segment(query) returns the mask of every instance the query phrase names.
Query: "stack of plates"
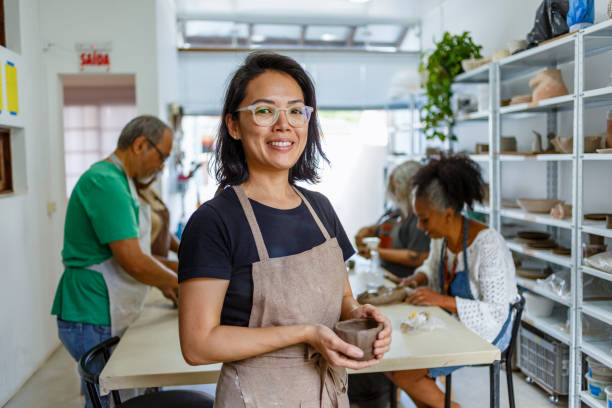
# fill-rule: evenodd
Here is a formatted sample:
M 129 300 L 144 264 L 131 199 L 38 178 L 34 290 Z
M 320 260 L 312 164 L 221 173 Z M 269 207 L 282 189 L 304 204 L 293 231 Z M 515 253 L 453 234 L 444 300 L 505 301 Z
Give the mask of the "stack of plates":
M 551 237 L 549 233 L 537 231 L 519 231 L 515 240 L 516 242 L 524 244 L 531 248 L 538 249 L 553 249 L 557 247 L 556 243 Z

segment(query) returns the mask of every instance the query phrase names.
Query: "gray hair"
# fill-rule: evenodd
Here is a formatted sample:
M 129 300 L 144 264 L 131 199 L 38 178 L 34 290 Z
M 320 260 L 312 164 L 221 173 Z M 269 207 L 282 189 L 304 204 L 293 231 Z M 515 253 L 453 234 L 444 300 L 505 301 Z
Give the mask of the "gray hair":
M 416 197 L 424 198 L 428 201 L 429 206 L 441 212 L 448 208 L 452 206 L 447 197 L 442 185 L 438 179 L 434 179 L 425 187 L 424 191 L 417 191 L 417 187 L 413 188 L 412 194 Z
M 131 146 L 136 138 L 143 136 L 151 142 L 157 144 L 161 142 L 163 134 L 166 129 L 170 130 L 169 126 L 167 125 L 157 117 L 149 115 L 141 115 L 131 120 L 122 130 L 117 143 L 117 148 L 120 150 L 126 150 Z
M 395 198 L 396 202 L 400 206 L 402 210 L 407 211 L 406 215 L 410 214 L 412 195 L 412 179 L 421 167 L 421 164 L 415 161 L 406 161 L 393 169 L 389 177 L 389 181 L 387 185 L 387 194 Z

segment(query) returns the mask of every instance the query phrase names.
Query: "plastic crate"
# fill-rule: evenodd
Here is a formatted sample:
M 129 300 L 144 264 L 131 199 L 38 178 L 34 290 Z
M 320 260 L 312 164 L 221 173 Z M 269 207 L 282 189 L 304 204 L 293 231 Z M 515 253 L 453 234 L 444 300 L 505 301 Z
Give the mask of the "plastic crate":
M 518 367 L 526 374 L 546 388 L 548 392 L 560 395 L 568 395 L 569 387 L 569 347 L 566 345 L 543 334 L 539 334 L 522 324 L 519 331 L 518 363 Z

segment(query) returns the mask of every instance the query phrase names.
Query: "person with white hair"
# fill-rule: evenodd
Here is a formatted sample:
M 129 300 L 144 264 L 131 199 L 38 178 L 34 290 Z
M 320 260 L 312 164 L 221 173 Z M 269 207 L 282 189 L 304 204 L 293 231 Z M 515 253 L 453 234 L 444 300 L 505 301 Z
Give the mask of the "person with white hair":
M 402 278 L 412 275 L 417 267 L 421 265 L 428 256 L 429 248 L 429 239 L 424 232 L 417 228 L 417 220 L 412 211 L 411 204 L 412 178 L 422 166 L 417 162 L 413 161 L 406 161 L 393 169 L 389 177 L 387 188 L 387 195 L 394 204 L 393 208 L 383 214 L 375 224 L 361 228 L 355 236 L 355 240 L 359 253 L 366 258 L 370 258 L 370 251 L 362 240 L 367 237 L 380 236 L 386 232 L 391 234 L 391 246 L 386 248 L 383 242 L 378 250 L 382 265 L 385 269 Z M 383 230 L 390 227 L 390 231 Z

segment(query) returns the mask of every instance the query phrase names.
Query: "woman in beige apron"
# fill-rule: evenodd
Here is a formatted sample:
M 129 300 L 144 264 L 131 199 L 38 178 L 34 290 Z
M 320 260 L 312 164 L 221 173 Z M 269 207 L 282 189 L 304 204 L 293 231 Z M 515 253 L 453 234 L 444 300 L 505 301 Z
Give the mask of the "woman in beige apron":
M 179 253 L 179 324 L 182 352 L 187 362 L 193 365 L 224 362 L 217 388 L 216 407 L 348 407 L 345 367 L 360 369 L 377 363 L 389 347 L 391 330 L 389 320 L 370 305 L 361 306 L 353 299 L 344 261 L 347 254 L 341 248 L 337 236 L 330 235 L 329 216 L 324 223 L 312 200 L 315 194 L 292 186 L 297 180 L 316 181 L 316 161 L 321 152 L 313 86 L 308 76 L 299 64 L 289 58 L 275 54 L 257 53 L 250 55 L 233 77 L 228 90 L 217 145 L 217 178 L 220 186 L 232 186 L 199 208 L 186 226 Z M 272 213 L 278 212 L 287 217 L 305 205 L 307 221 L 324 240 L 304 251 L 273 257 L 268 242 L 264 240 L 265 226 L 259 224 L 252 202 Z M 247 327 L 221 323 L 222 313 L 236 295 L 227 289 L 235 276 L 227 274 L 220 265 L 226 260 L 235 268 L 244 242 L 256 246 L 257 260 L 251 263 L 252 303 Z M 369 316 L 383 323 L 384 328 L 374 345 L 375 358 L 369 361 L 356 361 L 362 354 L 361 350 L 342 341 L 332 330 L 338 320 Z M 218 245 L 221 260 L 194 254 L 199 242 L 206 242 L 202 252 Z M 210 228 L 207 222 L 198 224 L 204 214 L 210 214 Z M 229 219 L 222 212 L 238 208 Z M 300 236 L 286 235 L 287 240 L 300 240 Z M 321 199 L 317 198 L 317 208 L 321 211 Z M 193 270 L 205 271 L 195 276 Z M 246 224 L 248 229 L 237 228 Z

